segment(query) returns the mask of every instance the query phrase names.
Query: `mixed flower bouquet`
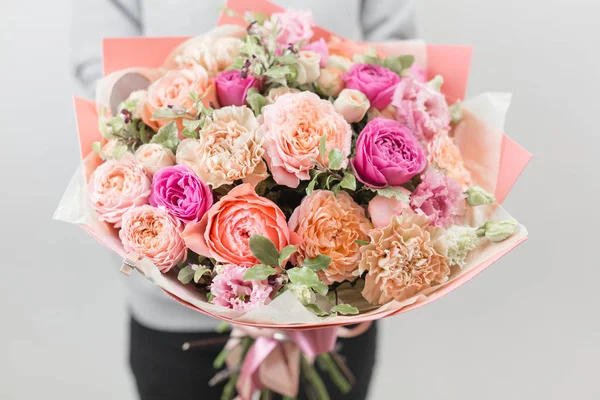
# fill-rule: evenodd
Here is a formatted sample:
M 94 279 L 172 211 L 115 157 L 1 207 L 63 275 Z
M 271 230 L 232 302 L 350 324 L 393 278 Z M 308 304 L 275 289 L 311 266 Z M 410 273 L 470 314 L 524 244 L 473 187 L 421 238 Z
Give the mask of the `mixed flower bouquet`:
M 97 239 L 125 258 L 122 271 L 139 270 L 182 304 L 234 324 L 233 336 L 216 365 L 227 365 L 225 398 L 232 398 L 235 390 L 246 400 L 264 388 L 295 398 L 300 368 L 320 398 L 327 398 L 312 362 L 331 374 L 342 390 L 348 390 L 351 379 L 331 356 L 337 336 L 358 334 L 365 325 L 351 332 L 338 326 L 371 321 L 416 308 L 451 291 L 526 239 L 527 231 L 498 206 L 531 156 L 500 132 L 506 106 L 488 95 L 462 105 L 470 52 L 469 48 L 406 42 L 380 44 L 349 42 L 315 26 L 310 12 L 282 10 L 267 2 L 257 2 L 249 12 L 241 1 L 230 1 L 218 29 L 193 39 L 118 39 L 105 41 L 105 77 L 98 85 L 97 104 L 75 99 L 83 162 L 63 197 L 55 218 L 80 224 Z M 274 382 L 261 370 L 283 365 L 288 377 Z

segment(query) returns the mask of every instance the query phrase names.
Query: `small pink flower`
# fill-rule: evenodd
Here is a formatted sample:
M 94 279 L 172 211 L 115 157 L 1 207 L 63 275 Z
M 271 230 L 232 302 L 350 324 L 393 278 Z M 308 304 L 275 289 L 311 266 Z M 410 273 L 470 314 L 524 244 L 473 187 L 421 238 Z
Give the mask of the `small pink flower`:
M 454 180 L 446 176 L 438 170 L 431 168 L 422 175 L 422 181 L 417 187 L 411 196 L 410 205 L 413 210 L 419 214 L 428 216 L 433 226 L 446 227 L 455 223 L 456 218 L 465 212 L 465 196 L 460 185 Z
M 447 103 L 443 95 L 424 83 L 419 82 L 413 78 L 404 78 L 396 87 L 392 101 L 392 105 L 397 108 L 396 119 L 410 129 L 420 141 L 430 141 L 438 132 L 449 129 L 451 118 Z
M 240 70 L 231 70 L 222 72 L 216 77 L 215 84 L 219 105 L 222 107 L 233 105 L 238 106 L 242 106 L 246 104 L 246 97 L 248 92 L 251 88 L 255 88 L 259 89 L 261 85 L 261 81 L 253 76 L 248 74 L 245 78 Z
M 244 281 L 244 275 L 248 268 L 231 264 L 222 266 L 222 272 L 217 275 L 213 280 L 210 289 L 213 296 L 213 303 L 225 307 L 232 309 L 246 312 L 270 302 L 270 296 L 273 289 L 268 284 L 268 280 L 257 281 L 259 280 Z
M 276 28 L 278 32 L 277 41 L 281 46 L 295 45 L 301 42 L 307 43 L 312 38 L 313 34 L 314 19 L 311 10 L 300 11 L 289 9 L 282 12 L 272 14 L 270 20 L 265 21 L 264 26 L 268 32 Z

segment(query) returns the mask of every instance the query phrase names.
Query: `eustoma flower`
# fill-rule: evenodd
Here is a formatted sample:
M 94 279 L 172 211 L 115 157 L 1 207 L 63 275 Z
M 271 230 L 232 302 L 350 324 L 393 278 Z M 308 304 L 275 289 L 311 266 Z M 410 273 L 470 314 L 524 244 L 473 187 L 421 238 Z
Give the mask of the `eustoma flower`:
M 268 285 L 267 280 L 257 281 L 259 280 L 244 280 L 244 275 L 248 268 L 240 266 L 229 264 L 222 266 L 222 270 L 213 280 L 210 289 L 213 296 L 212 303 L 232 309 L 246 312 L 252 309 L 270 302 L 270 296 L 272 292 L 272 287 Z
M 259 88 L 261 81 L 248 73 L 246 77 L 242 76 L 242 72 L 239 70 L 231 70 L 220 73 L 215 80 L 216 91 L 219 104 L 223 107 L 233 105 L 238 106 L 242 106 L 246 104 L 246 99 L 247 93 L 250 88 Z
M 427 216 L 431 221 L 434 226 L 446 227 L 454 223 L 457 217 L 463 214 L 465 210 L 465 196 L 459 184 L 436 169 L 429 169 L 422 177 L 422 181 L 417 187 L 413 193 L 410 202 L 411 208 L 420 214 Z
M 427 163 L 423 149 L 414 137 L 408 128 L 395 121 L 379 117 L 374 119 L 367 124 L 359 136 L 356 145 L 356 157 L 352 162 L 357 178 L 366 185 L 375 188 L 382 188 L 388 186 L 398 186 L 407 182 L 422 171 L 426 167 Z
M 300 11 L 288 9 L 283 12 L 272 13 L 270 20 L 265 21 L 264 26 L 269 32 L 276 29 L 277 35 L 276 40 L 279 45 L 284 47 L 290 44 L 295 45 L 301 42 L 307 43 L 312 38 L 314 22 L 313 16 L 310 11 Z
M 151 192 L 151 183 L 142 166 L 131 153 L 127 153 L 119 160 L 109 160 L 96 168 L 89 180 L 88 187 L 91 204 L 98 214 L 100 221 L 105 221 L 120 228 L 123 214 L 130 209 L 147 203 Z
M 369 100 L 371 105 L 377 109 L 380 110 L 386 107 L 391 103 L 395 88 L 399 84 L 400 80 L 397 74 L 388 69 L 378 65 L 368 64 L 354 64 L 347 73 L 342 75 L 346 88 L 358 90 L 365 94 Z
M 257 264 L 258 260 L 253 256 L 249 246 L 249 238 L 254 234 L 263 235 L 273 242 L 279 251 L 292 242 L 285 216 L 276 204 L 265 198 L 258 196 L 250 184 L 243 184 L 236 187 L 214 204 L 198 223 L 189 223 L 182 234 L 187 246 L 192 250 L 202 255 L 214 258 L 221 263 L 229 263 L 247 267 Z
M 446 282 L 450 273 L 447 255 L 448 250 L 444 237 L 444 229 L 431 226 L 429 220 L 424 216 L 418 215 L 408 209 L 399 216 L 393 216 L 389 224 L 385 227 L 372 230 L 369 234 L 371 240 L 370 244 L 361 247 L 362 258 L 360 262 L 357 274 L 367 273 L 365 280 L 365 285 L 362 293 L 365 299 L 371 303 L 379 305 L 387 303 L 392 300 L 401 301 L 413 296 L 425 289 Z
M 319 272 L 319 276 L 327 284 L 357 279 L 353 274 L 357 268 L 360 257 L 359 246 L 355 241 L 368 239 L 367 232 L 373 227 L 370 221 L 366 218 L 364 209 L 355 202 L 346 191 L 340 191 L 336 196 L 332 191 L 318 190 L 304 198 L 300 206 L 296 208 L 290 219 L 289 224 L 290 229 L 296 232 L 303 241 L 297 245 L 298 251 L 298 262 L 302 264 L 303 258 L 313 258 L 319 255 L 325 255 L 331 257 L 331 262 L 327 269 Z
M 392 104 L 397 110 L 396 119 L 411 129 L 411 130 L 419 140 L 429 141 L 439 132 L 449 129 L 451 117 L 446 101 L 443 95 L 431 87 L 412 78 L 404 78 L 397 86 L 394 93 Z
M 319 159 L 319 143 L 322 136 L 326 136 L 326 146 L 328 151 L 334 148 L 339 149 L 345 158 L 350 154 L 352 133 L 350 126 L 341 115 L 336 112 L 331 102 L 319 98 L 316 94 L 308 92 L 294 93 L 279 96 L 275 103 L 264 108 L 262 118 L 263 123 L 261 128 L 265 136 L 265 157 L 274 179 L 278 184 L 294 188 L 299 185 L 300 180 L 306 180 L 310 178 L 309 171 L 315 167 L 315 160 Z M 348 165 L 346 158 L 341 167 Z
M 181 235 L 181 223 L 170 216 L 166 210 L 145 205 L 129 210 L 123 217 L 123 223 L 119 235 L 126 252 L 134 252 L 148 258 L 161 272 L 166 273 L 174 266 L 186 259 L 187 251 Z
M 170 215 L 180 220 L 185 223 L 196 222 L 202 217 L 211 206 L 213 202 L 213 197 L 209 187 L 196 176 L 192 170 L 187 167 L 179 164 L 178 166 L 166 167 L 160 170 L 154 175 L 152 185 L 152 193 L 150 199 L 150 203 L 156 207 L 164 207 Z

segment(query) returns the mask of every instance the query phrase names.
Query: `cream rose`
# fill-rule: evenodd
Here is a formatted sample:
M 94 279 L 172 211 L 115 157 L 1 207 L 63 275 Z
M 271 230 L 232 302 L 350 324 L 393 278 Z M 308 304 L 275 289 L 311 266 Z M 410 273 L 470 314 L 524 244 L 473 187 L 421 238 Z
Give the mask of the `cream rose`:
M 202 36 L 189 40 L 175 60 L 180 67 L 188 68 L 197 65 L 201 66 L 206 69 L 210 76 L 214 77 L 231 66 L 241 50 L 243 43 L 239 38 L 233 37 Z
M 326 68 L 333 68 L 338 69 L 344 72 L 347 72 L 353 64 L 352 60 L 349 59 L 345 57 L 333 54 L 330 54 L 327 61 L 326 66 Z
M 320 89 L 325 95 L 334 97 L 340 94 L 344 87 L 344 82 L 341 77 L 342 71 L 336 68 L 326 68 L 321 70 L 321 73 L 317 81 L 317 85 L 318 85 Z
M 265 98 L 266 102 L 267 105 L 275 103 L 277 99 L 281 96 L 285 94 L 292 93 L 298 93 L 301 91 L 295 88 L 291 88 L 284 86 L 279 86 L 281 87 L 274 88 L 270 90 Z
M 335 110 L 342 115 L 347 122 L 352 123 L 361 121 L 364 117 L 370 106 L 370 103 L 365 94 L 357 90 L 351 89 L 343 89 L 334 103 Z
M 319 78 L 320 72 L 320 64 L 321 56 L 317 53 L 313 51 L 307 50 L 302 50 L 298 52 L 298 60 L 297 71 L 298 73 L 297 80 L 300 85 L 313 83 Z
M 264 151 L 262 147 L 263 141 L 262 134 L 258 131 L 259 125 L 252 111 L 247 107 L 230 106 L 215 110 L 211 120 L 207 122 L 199 134 L 199 139 L 185 139 L 179 145 L 176 157 L 177 164 L 185 165 L 192 169 L 202 181 L 215 188 L 241 180 L 255 185 L 267 177 L 267 170 L 266 165 L 262 158 Z
M 135 156 L 137 160 L 143 167 L 146 172 L 151 176 L 161 168 L 175 165 L 176 161 L 175 156 L 171 150 L 166 148 L 161 145 L 154 143 L 147 143 L 149 144 L 144 144 L 137 149 Z

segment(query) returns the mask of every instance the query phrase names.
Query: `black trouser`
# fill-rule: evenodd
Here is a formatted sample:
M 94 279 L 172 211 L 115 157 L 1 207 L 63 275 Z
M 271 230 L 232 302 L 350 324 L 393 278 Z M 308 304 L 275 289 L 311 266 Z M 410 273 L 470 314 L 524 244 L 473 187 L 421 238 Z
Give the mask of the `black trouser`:
M 215 374 L 212 363 L 227 340 L 227 335 L 210 332 L 186 333 L 178 333 L 157 331 L 144 327 L 132 319 L 130 326 L 130 362 L 141 400 L 207 400 L 220 399 L 223 384 L 212 387 L 208 387 L 208 382 Z M 357 337 L 349 339 L 338 339 L 342 346 L 340 353 L 346 358 L 347 364 L 356 378 L 356 383 L 351 392 L 343 396 L 325 373 L 320 372 L 332 399 L 361 400 L 366 399 L 375 361 L 377 331 L 375 323 L 368 331 Z M 208 339 L 213 338 L 221 342 L 202 347 L 195 347 L 187 351 L 182 351 L 181 347 L 184 342 Z M 304 399 L 301 385 L 299 399 Z

